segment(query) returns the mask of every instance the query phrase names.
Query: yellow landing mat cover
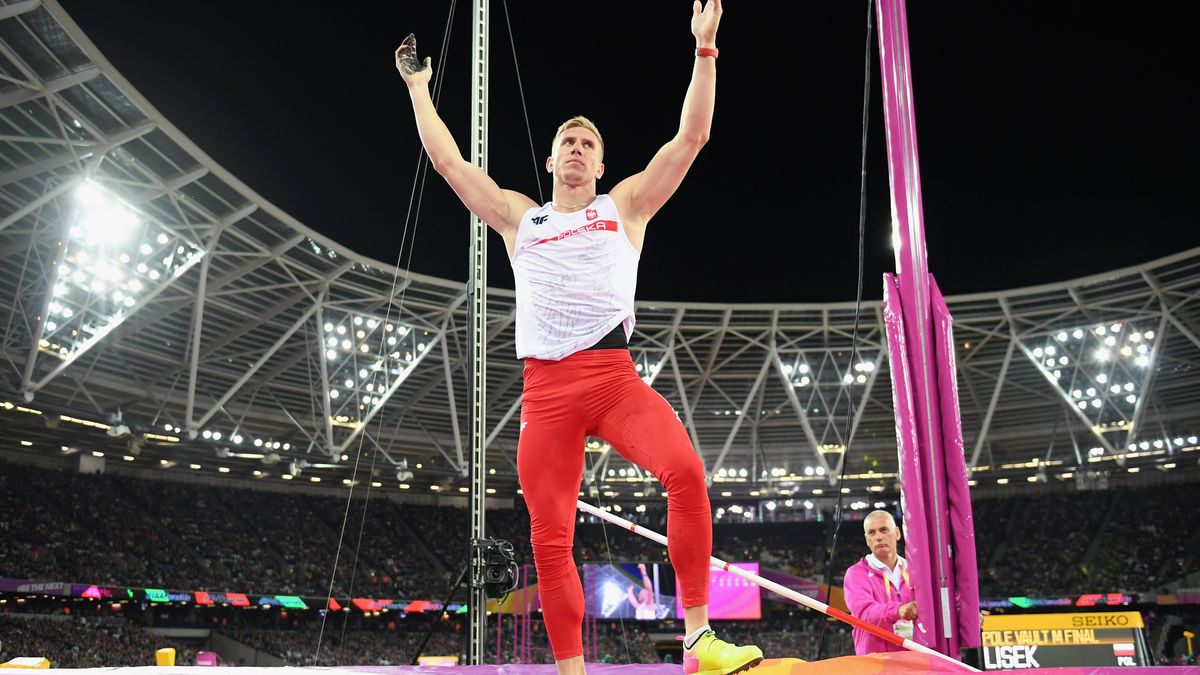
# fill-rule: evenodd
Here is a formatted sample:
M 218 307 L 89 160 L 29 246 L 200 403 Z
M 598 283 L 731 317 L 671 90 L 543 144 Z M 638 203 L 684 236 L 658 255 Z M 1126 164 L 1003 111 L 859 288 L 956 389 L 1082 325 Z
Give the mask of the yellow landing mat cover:
M 759 666 L 747 672 L 747 675 L 867 675 L 878 673 L 946 673 L 969 672 L 966 667 L 956 667 L 951 663 L 915 652 L 896 652 L 863 656 L 850 656 L 810 662 L 792 658 L 764 660 Z

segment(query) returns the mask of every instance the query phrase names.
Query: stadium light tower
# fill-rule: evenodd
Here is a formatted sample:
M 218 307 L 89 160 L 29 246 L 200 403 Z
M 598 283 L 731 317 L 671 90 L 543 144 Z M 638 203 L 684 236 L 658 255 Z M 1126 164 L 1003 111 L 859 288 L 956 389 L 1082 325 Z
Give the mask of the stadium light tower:
M 331 456 L 335 457 L 343 453 L 407 378 L 433 349 L 441 336 L 408 323 L 385 317 L 331 310 L 322 307 L 317 310 L 321 372 L 324 391 L 326 443 Z
M 30 353 L 24 369 L 21 388 L 27 399 L 57 376 L 202 259 L 205 252 L 195 243 L 147 218 L 92 181 L 80 181 L 68 202 L 71 213 L 65 218 L 46 301 L 38 320 Z

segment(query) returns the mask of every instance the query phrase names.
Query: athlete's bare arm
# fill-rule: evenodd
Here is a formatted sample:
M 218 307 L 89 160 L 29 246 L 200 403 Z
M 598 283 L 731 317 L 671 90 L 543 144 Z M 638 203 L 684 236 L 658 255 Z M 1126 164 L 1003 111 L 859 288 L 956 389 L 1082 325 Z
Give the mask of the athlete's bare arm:
M 642 576 L 643 586 L 647 591 L 653 594 L 653 585 L 649 577 L 645 563 L 639 563 L 638 567 Z
M 643 243 L 646 224 L 675 192 L 702 147 L 709 138 L 714 106 L 716 79 L 716 58 L 711 56 L 697 56 L 694 61 L 692 77 L 684 101 L 679 129 L 676 135 L 658 151 L 644 170 L 620 182 L 611 191 L 633 245 L 640 251 Z M 722 13 L 721 0 L 710 0 L 702 7 L 700 0 L 694 0 L 691 28 L 698 48 L 715 48 L 717 30 Z
M 455 141 L 434 107 L 429 90 L 432 73 L 431 57 L 427 57 L 423 63 L 417 58 L 415 38 L 410 35 L 395 52 L 396 67 L 407 85 L 412 102 L 419 135 L 435 169 L 449 184 L 468 209 L 501 235 L 511 256 L 520 219 L 526 210 L 536 204 L 526 196 L 514 191 L 501 189 L 483 170 L 464 159 Z

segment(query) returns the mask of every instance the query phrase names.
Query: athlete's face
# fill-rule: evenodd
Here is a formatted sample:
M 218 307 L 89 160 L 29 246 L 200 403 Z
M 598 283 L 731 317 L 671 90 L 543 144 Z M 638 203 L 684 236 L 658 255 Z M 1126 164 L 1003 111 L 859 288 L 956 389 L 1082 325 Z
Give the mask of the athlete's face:
M 603 174 L 602 152 L 599 139 L 594 133 L 583 127 L 572 127 L 563 132 L 556 140 L 553 153 L 547 160 L 547 170 L 555 176 L 556 180 L 569 184 L 580 184 L 598 180 Z

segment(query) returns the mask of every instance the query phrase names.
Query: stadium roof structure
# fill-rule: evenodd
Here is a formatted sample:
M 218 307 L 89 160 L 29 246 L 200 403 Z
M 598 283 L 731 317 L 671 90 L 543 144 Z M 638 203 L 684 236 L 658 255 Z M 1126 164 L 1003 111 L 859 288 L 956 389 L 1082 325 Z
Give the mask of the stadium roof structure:
M 0 397 L 4 454 L 53 454 L 105 447 L 158 471 L 227 471 L 269 480 L 324 477 L 332 483 L 350 478 L 357 458 L 372 462 L 382 486 L 453 489 L 467 484 L 466 284 L 414 274 L 347 249 L 273 206 L 195 146 L 115 70 L 54 0 L 27 0 L 0 5 Z M 965 455 L 977 481 L 1097 480 L 1135 470 L 1194 468 L 1200 411 L 1200 248 L 1155 261 L 1061 284 L 947 298 L 953 317 Z M 845 457 L 846 489 L 893 492 L 896 479 L 895 423 L 880 303 L 864 303 L 856 343 L 854 304 L 729 305 L 641 301 L 632 352 L 640 371 L 678 410 L 715 484 L 722 490 L 767 494 L 829 492 Z M 513 351 L 514 298 L 510 290 L 492 289 L 489 295 L 487 460 L 500 495 L 514 490 L 522 371 Z M 589 441 L 587 478 L 603 490 L 654 489 L 654 482 L 598 441 Z

